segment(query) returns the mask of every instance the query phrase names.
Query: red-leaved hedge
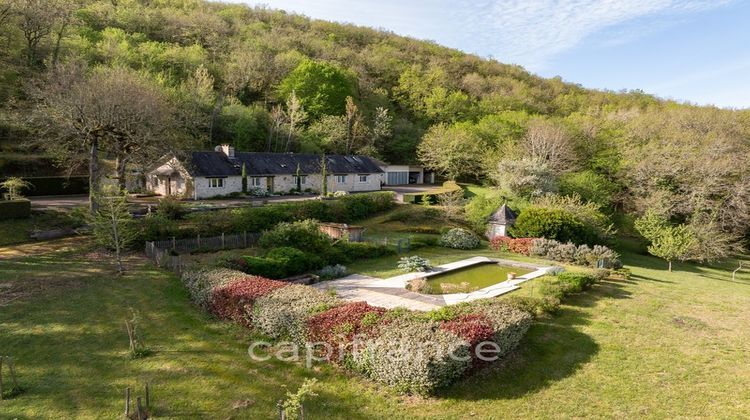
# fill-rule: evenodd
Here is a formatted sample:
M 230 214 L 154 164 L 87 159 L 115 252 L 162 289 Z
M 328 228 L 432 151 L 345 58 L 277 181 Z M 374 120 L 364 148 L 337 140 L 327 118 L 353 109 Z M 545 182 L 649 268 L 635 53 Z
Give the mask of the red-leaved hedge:
M 475 350 L 477 345 L 482 342 L 488 341 L 492 341 L 495 332 L 491 320 L 486 316 L 482 314 L 475 314 L 464 314 L 459 316 L 452 320 L 446 321 L 441 324 L 440 328 L 449 332 L 467 341 L 470 345 L 472 357 L 476 360 L 477 355 Z
M 365 302 L 354 302 L 332 308 L 307 319 L 307 341 L 311 343 L 325 343 L 330 346 L 330 353 L 322 354 L 333 362 L 341 362 L 343 358 L 342 351 L 347 352 L 356 335 L 364 334 L 375 326 L 375 322 L 386 312 L 385 308 L 371 306 Z M 363 322 L 366 316 L 372 322 Z M 324 350 L 321 348 L 317 348 L 319 352 Z
M 257 299 L 275 290 L 288 285 L 287 283 L 255 276 L 248 276 L 240 280 L 235 281 L 224 286 L 213 289 L 211 295 L 211 311 L 220 318 L 234 320 L 246 326 L 251 326 L 252 306 Z
M 532 241 L 537 238 L 513 238 L 501 236 L 496 236 L 490 240 L 490 246 L 493 250 L 500 251 L 508 251 L 528 256 L 530 253 L 532 245 Z

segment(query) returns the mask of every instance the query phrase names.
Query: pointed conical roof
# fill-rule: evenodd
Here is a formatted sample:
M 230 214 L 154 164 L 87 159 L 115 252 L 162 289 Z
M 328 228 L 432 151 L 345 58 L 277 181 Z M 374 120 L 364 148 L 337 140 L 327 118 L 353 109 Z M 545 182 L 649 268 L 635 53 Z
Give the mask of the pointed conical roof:
M 490 216 L 489 221 L 492 222 L 502 224 L 511 224 L 516 221 L 516 216 L 514 212 L 504 203 L 499 209 Z

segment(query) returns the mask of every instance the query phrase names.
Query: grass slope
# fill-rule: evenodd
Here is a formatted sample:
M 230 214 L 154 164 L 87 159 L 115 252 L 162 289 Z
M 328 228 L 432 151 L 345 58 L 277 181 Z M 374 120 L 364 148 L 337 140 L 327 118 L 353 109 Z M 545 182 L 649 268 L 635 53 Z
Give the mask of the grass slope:
M 100 257 L 76 246 L 57 251 L 35 248 L 36 255 L 6 257 L 0 264 L 0 353 L 15 356 L 25 395 L 0 403 L 3 416 L 24 418 L 111 418 L 121 413 L 123 388 L 147 381 L 152 384 L 157 416 L 169 418 L 264 418 L 273 416 L 276 402 L 288 389 L 296 389 L 305 377 L 319 378 L 318 395 L 306 407 L 311 418 L 408 418 L 421 417 L 462 418 L 473 415 L 482 418 L 523 417 L 551 418 L 568 417 L 750 417 L 750 368 L 745 357 L 750 351 L 750 272 L 731 282 L 728 266 L 709 268 L 679 264 L 674 273 L 667 273 L 661 260 L 627 253 L 624 260 L 634 273 L 631 281 L 606 282 L 585 293 L 570 298 L 557 316 L 536 322 L 519 349 L 508 360 L 464 380 L 431 399 L 400 397 L 388 390 L 322 365 L 310 371 L 291 363 L 250 361 L 245 352 L 251 335 L 241 329 L 209 319 L 191 305 L 177 278 L 133 257 L 128 275 L 118 279 Z M 127 337 L 122 324 L 131 306 L 140 312 L 145 340 L 157 353 L 140 361 L 127 359 Z M 427 249 L 434 262 L 461 257 L 454 251 Z M 250 400 L 248 408 L 232 409 L 235 402 Z

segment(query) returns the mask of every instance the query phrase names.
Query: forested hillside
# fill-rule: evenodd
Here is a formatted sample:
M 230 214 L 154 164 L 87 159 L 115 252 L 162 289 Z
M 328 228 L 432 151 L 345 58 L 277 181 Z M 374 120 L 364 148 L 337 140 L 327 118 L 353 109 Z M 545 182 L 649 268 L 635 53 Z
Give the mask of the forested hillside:
M 750 227 L 750 112 L 673 103 L 639 92 L 605 92 L 535 76 L 524 69 L 382 31 L 315 20 L 269 9 L 191 0 L 0 0 L 0 98 L 3 104 L 1 126 L 3 169 L 24 166 L 12 160 L 40 152 L 53 157 L 67 170 L 86 166 L 92 151 L 113 159 L 120 174 L 129 166 L 140 167 L 168 150 L 207 147 L 229 141 L 239 150 L 369 154 L 394 163 L 422 162 L 447 178 L 492 183 L 507 197 L 526 203 L 548 192 L 576 195 L 611 214 L 616 209 L 628 214 L 641 214 L 650 209 L 673 222 L 688 224 L 699 238 L 730 242 L 747 235 Z

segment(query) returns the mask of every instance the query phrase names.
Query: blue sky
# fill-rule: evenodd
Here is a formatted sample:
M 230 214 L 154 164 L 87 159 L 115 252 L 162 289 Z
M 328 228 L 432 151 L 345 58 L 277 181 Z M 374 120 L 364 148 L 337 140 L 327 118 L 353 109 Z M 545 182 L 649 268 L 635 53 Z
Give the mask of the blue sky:
M 750 108 L 750 0 L 435 0 L 232 0 L 300 13 L 311 17 L 387 29 L 396 33 L 422 39 L 430 39 L 444 45 L 487 57 L 491 56 L 502 62 L 519 64 L 544 77 L 561 76 L 564 80 L 592 88 L 621 89 L 640 89 L 666 98 L 725 107 Z

